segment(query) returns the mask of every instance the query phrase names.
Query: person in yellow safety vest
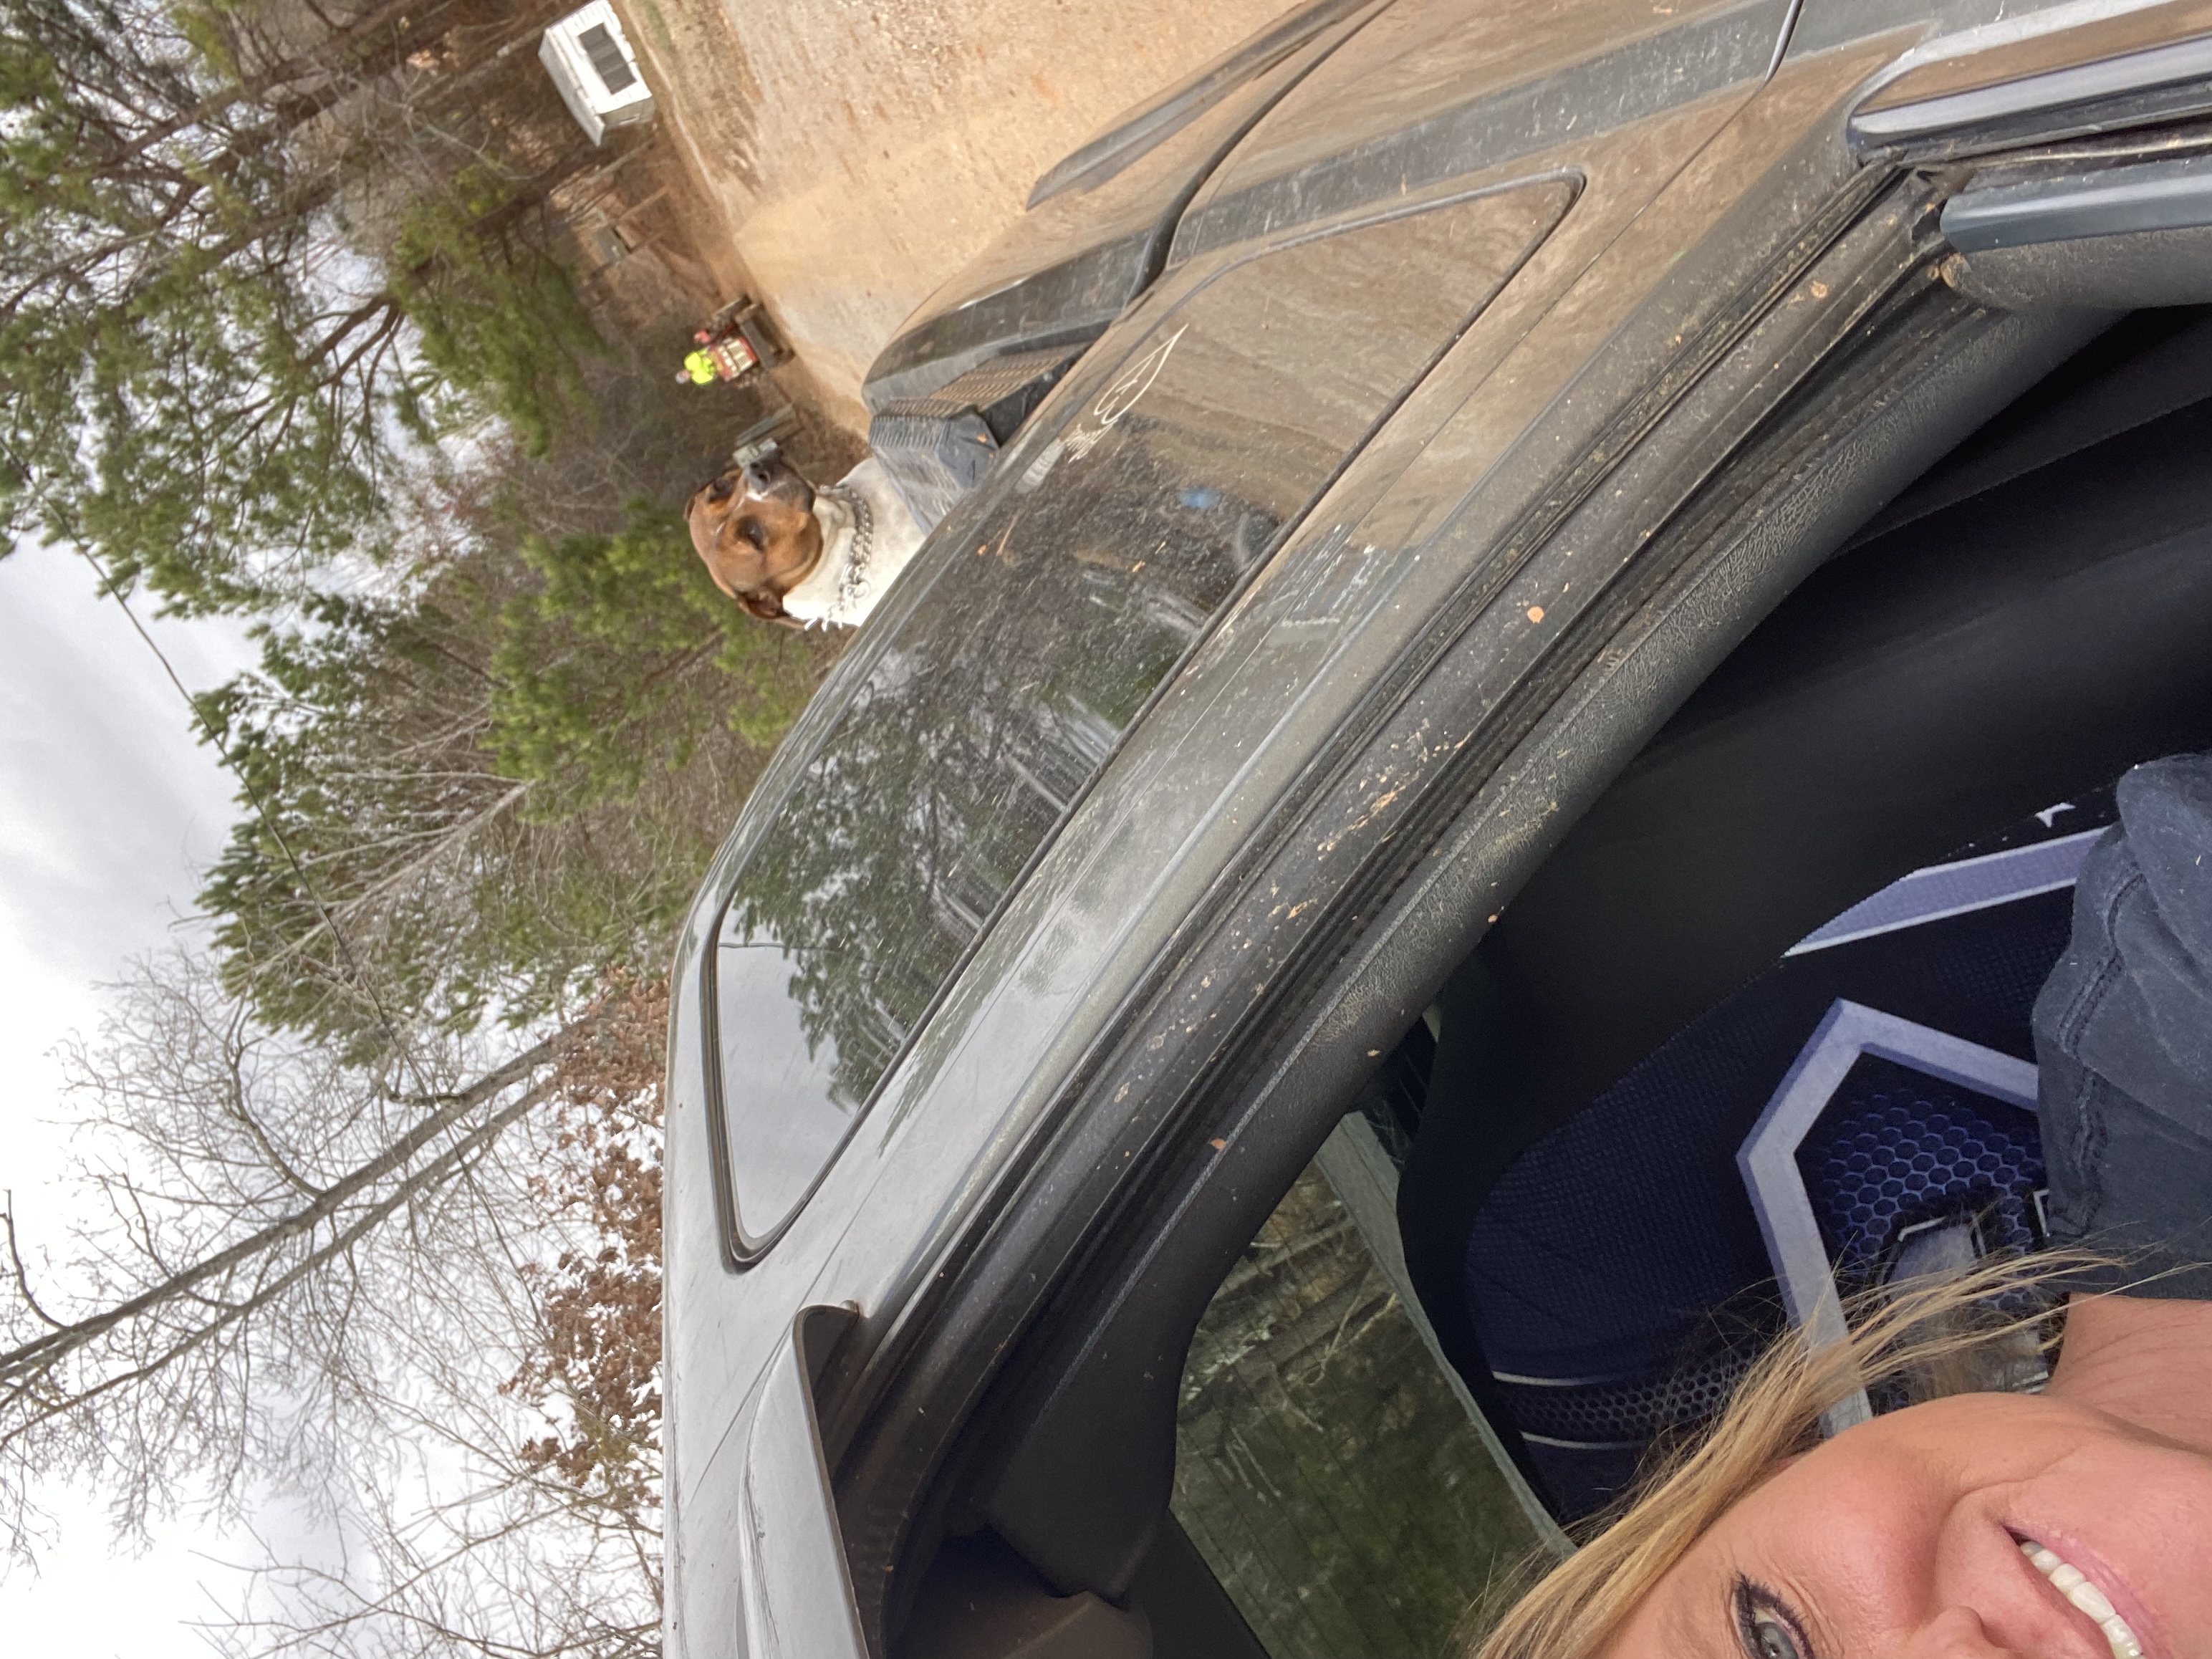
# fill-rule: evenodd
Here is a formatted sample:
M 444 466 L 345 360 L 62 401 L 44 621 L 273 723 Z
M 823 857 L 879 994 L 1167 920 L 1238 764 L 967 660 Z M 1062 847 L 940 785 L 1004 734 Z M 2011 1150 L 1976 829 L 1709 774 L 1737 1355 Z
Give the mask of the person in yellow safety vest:
M 718 380 L 735 381 L 744 377 L 758 365 L 758 356 L 748 342 L 734 332 L 710 337 L 703 330 L 694 337 L 699 347 L 687 355 L 675 379 L 699 386 L 709 385 Z

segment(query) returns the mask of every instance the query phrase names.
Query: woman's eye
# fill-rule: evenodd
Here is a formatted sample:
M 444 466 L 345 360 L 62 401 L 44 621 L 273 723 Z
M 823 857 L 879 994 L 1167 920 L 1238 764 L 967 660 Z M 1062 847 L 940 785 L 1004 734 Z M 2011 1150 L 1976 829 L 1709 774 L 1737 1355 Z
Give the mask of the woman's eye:
M 1752 1621 L 1753 1649 L 1759 1659 L 1802 1659 L 1788 1630 L 1770 1614 L 1756 1613 Z
M 1747 1581 L 1739 1579 L 1735 1595 L 1735 1620 L 1746 1659 L 1814 1659 L 1794 1621 L 1768 1593 Z

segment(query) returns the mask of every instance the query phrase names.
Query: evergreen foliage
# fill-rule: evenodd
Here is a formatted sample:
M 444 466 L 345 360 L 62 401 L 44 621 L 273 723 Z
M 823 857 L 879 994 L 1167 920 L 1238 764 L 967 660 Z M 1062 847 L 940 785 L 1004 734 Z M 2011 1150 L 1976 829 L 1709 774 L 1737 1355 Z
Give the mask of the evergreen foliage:
M 507 604 L 494 662 L 493 747 L 505 775 L 550 785 L 531 809 L 544 815 L 634 795 L 652 767 L 674 770 L 690 763 L 701 739 L 719 726 L 764 750 L 787 727 L 812 690 L 811 652 L 784 631 L 750 626 L 713 583 L 692 550 L 680 515 L 641 499 L 629 504 L 628 524 L 613 534 L 525 538 L 520 551 L 544 586 Z M 725 675 L 722 696 L 711 700 L 690 696 L 687 676 L 703 662 Z M 650 745 L 635 740 L 641 729 L 662 734 Z
M 154 0 L 0 0 L 0 504 L 12 539 L 29 533 L 90 548 L 123 587 L 145 581 L 177 610 L 252 609 L 295 592 L 305 573 L 343 553 L 377 547 L 391 471 L 405 460 L 406 435 L 495 411 L 539 443 L 592 331 L 572 292 L 539 246 L 534 208 L 590 155 L 541 76 L 486 78 L 497 57 L 486 48 L 544 21 L 528 9 L 506 14 L 465 52 L 452 44 L 468 12 L 459 0 L 375 3 L 349 14 L 259 3 L 199 6 Z
M 555 425 L 582 391 L 576 359 L 603 343 L 563 270 L 544 249 L 522 234 L 522 210 L 534 205 L 522 182 L 479 162 L 456 173 L 444 191 L 409 204 L 392 250 L 391 287 L 417 332 L 422 367 L 401 405 L 420 434 L 431 439 L 481 405 L 501 417 L 533 453 L 544 453 L 551 442 Z
M 413 1020 L 458 1030 L 554 1013 L 615 972 L 658 972 L 683 909 L 772 746 L 812 690 L 840 642 L 757 623 L 713 587 L 670 501 L 709 471 L 732 415 L 649 373 L 651 345 L 580 359 L 581 392 L 539 457 L 519 441 L 489 444 L 463 465 L 415 473 L 394 516 L 407 567 L 347 593 L 307 592 L 294 611 L 261 623 L 259 665 L 201 699 L 203 716 L 239 769 L 239 818 L 200 897 L 216 924 L 227 985 L 271 1025 L 318 1031 L 361 1055 Z
M 246 809 L 200 896 L 217 921 L 228 982 L 275 1024 L 317 1030 L 364 1053 L 380 1042 L 397 1009 L 467 1030 L 491 1014 L 513 1024 L 552 1012 L 611 970 L 652 969 L 759 764 L 771 740 L 813 687 L 821 656 L 805 640 L 755 624 L 722 600 L 719 612 L 689 586 L 697 560 L 650 532 L 530 543 L 549 575 L 544 588 L 510 591 L 513 567 L 488 556 L 443 571 L 408 600 L 317 598 L 303 626 L 264 629 L 260 667 L 201 699 L 203 713 L 239 766 Z
M 658 1652 L 659 1090 L 670 939 L 748 788 L 842 641 L 761 625 L 712 586 L 675 508 L 759 409 L 732 388 L 672 389 L 672 340 L 606 339 L 559 259 L 549 204 L 592 155 L 524 42 L 566 5 L 556 0 L 0 0 L 0 512 L 8 530 L 89 552 L 115 592 L 150 591 L 167 609 L 253 617 L 258 665 L 195 700 L 204 731 L 238 774 L 238 821 L 202 892 L 216 950 L 145 971 L 101 1045 L 78 1052 L 76 1091 L 122 1155 L 89 1167 L 117 1226 L 81 1242 L 71 1316 L 50 1317 L 18 1250 L 0 1332 L 0 1550 L 33 1544 L 28 1482 L 71 1474 L 100 1480 L 130 1530 L 202 1483 L 233 1514 L 263 1478 L 371 1510 L 366 1552 L 338 1571 L 271 1561 L 240 1649 L 642 1654 Z M 392 1474 L 422 1431 L 447 1437 L 475 1486 L 416 1513 L 389 1501 Z
M 169 609 L 258 615 L 259 668 L 201 699 L 201 715 L 240 771 L 241 818 L 206 888 L 231 988 L 271 1024 L 331 1036 L 358 1054 L 421 1019 L 453 1030 L 546 1014 L 605 971 L 653 961 L 763 757 L 816 683 L 823 648 L 752 624 L 710 586 L 672 507 L 716 465 L 733 422 L 728 396 L 673 391 L 637 349 L 605 342 L 553 250 L 546 203 L 593 155 L 525 44 L 561 7 L 551 0 L 0 0 L 0 498 L 9 530 L 86 548 L 119 591 L 149 586 Z

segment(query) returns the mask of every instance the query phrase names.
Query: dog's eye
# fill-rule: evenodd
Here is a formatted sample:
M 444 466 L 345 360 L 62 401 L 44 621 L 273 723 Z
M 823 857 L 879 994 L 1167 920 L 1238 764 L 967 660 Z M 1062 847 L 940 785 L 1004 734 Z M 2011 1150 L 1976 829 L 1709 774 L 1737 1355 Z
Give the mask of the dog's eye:
M 739 536 L 757 550 L 765 549 L 765 532 L 760 521 L 752 518 L 745 518 L 739 520 L 737 526 Z
M 725 476 L 717 478 L 707 488 L 706 495 L 709 501 L 718 503 L 726 500 L 735 492 L 735 483 L 730 477 Z

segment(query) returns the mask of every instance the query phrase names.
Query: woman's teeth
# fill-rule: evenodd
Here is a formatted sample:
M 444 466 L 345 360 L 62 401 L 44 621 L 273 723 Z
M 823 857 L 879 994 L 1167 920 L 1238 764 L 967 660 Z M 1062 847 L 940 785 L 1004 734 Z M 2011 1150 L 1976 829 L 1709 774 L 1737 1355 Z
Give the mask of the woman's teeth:
M 2105 1595 L 2085 1575 L 2051 1550 L 2031 1540 L 2022 1540 L 2019 1547 L 2033 1565 L 2048 1578 L 2070 1604 L 2095 1621 L 2106 1637 L 2114 1659 L 2142 1659 L 2142 1649 L 2137 1638 Z

